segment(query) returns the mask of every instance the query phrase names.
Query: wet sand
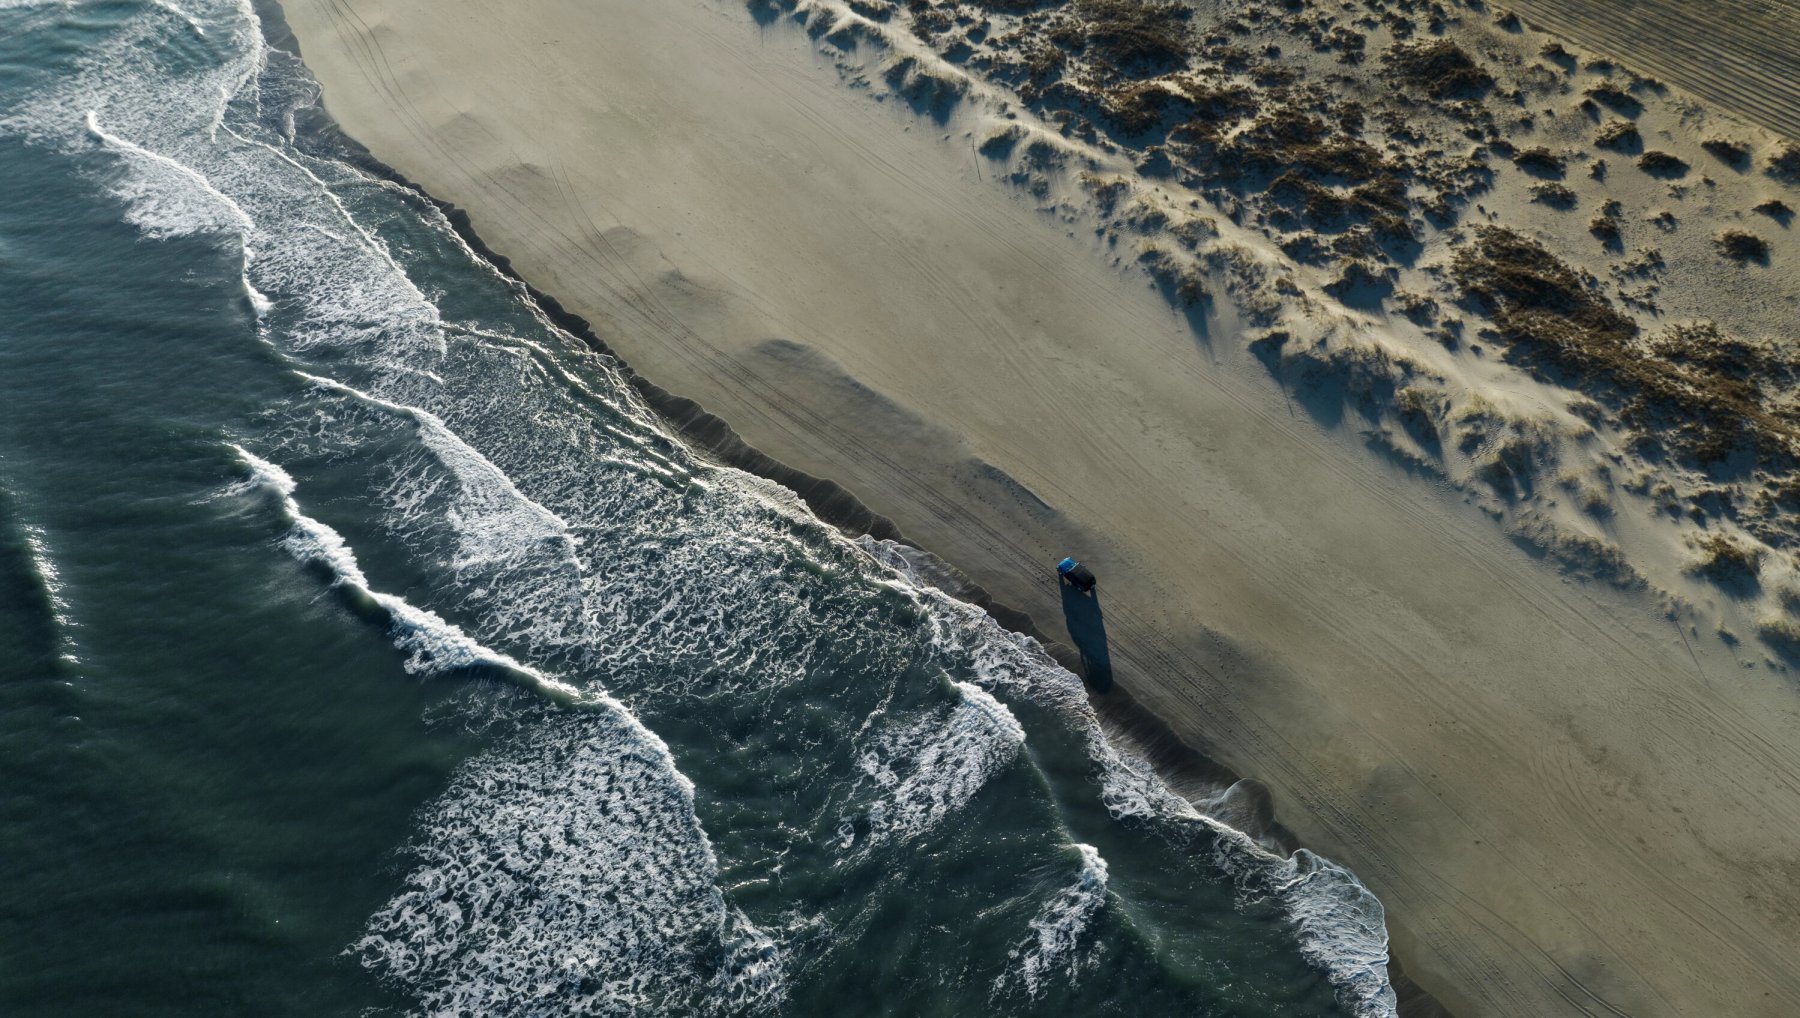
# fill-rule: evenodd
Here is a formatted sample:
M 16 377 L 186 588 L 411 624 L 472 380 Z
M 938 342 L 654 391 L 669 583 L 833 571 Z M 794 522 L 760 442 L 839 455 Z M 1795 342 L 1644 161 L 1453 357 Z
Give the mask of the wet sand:
M 1229 317 L 1192 325 L 1078 225 L 1056 221 L 990 181 L 958 131 L 843 86 L 798 28 L 708 0 L 548 2 L 513 8 L 467 0 L 288 0 L 285 7 L 335 117 L 379 158 L 470 213 L 474 229 L 525 277 L 583 317 L 641 373 L 723 416 L 753 445 L 802 470 L 835 480 L 1053 633 L 1062 616 L 1049 565 L 1071 551 L 1096 568 L 1114 677 L 1198 749 L 1272 787 L 1280 821 L 1379 893 L 1406 968 L 1459 1015 L 1800 1013 L 1800 859 L 1800 722 L 1790 681 L 1685 639 L 1648 599 L 1566 581 L 1533 560 L 1451 492 L 1411 477 L 1282 392 L 1246 354 Z

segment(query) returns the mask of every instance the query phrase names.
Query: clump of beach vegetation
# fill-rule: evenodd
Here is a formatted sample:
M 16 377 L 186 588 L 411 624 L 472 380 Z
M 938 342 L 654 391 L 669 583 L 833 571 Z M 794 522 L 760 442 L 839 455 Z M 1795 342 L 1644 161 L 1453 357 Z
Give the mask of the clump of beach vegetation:
M 1192 14 L 1186 7 L 1164 0 L 1078 0 L 1074 7 L 1089 54 L 1102 69 L 1113 72 L 1161 72 L 1185 64 L 1191 53 L 1187 23 Z
M 1766 643 L 1788 658 L 1800 658 L 1800 620 L 1789 614 L 1774 614 L 1762 618 L 1757 624 L 1758 635 Z
M 1596 102 L 1624 116 L 1636 116 L 1643 111 L 1643 104 L 1626 89 L 1610 82 L 1605 82 L 1589 88 L 1586 94 Z
M 1512 361 L 1613 401 L 1641 441 L 1666 448 L 1703 466 L 1719 463 L 1741 447 L 1753 447 L 1769 458 L 1791 461 L 1800 413 L 1776 396 L 1795 378 L 1794 361 L 1770 344 L 1749 342 L 1728 335 L 1709 322 L 1673 326 L 1643 341 L 1638 324 L 1606 301 L 1596 282 L 1560 261 L 1536 241 L 1502 227 L 1486 226 L 1454 258 L 1450 272 L 1465 294 L 1486 310 Z
M 1752 211 L 1769 217 L 1784 223 L 1794 216 L 1794 210 L 1783 201 L 1779 199 L 1768 199 L 1753 207 Z
M 1641 149 L 1642 137 L 1636 125 L 1628 121 L 1612 121 L 1600 129 L 1595 136 L 1594 144 L 1598 147 L 1628 154 L 1635 153 Z
M 1750 148 L 1747 144 L 1723 138 L 1715 137 L 1702 142 L 1702 146 L 1707 152 L 1728 165 L 1739 168 L 1748 165 Z
M 1513 157 L 1513 162 L 1522 169 L 1537 175 L 1549 177 L 1562 177 L 1565 170 L 1565 158 L 1542 145 L 1517 152 Z
M 1722 256 L 1739 263 L 1754 262 L 1767 262 L 1769 245 L 1763 238 L 1743 230 L 1730 229 L 1721 232 L 1714 237 L 1714 244 Z
M 1763 552 L 1761 548 L 1719 533 L 1712 533 L 1695 541 L 1694 545 L 1699 556 L 1690 566 L 1691 571 L 1725 587 L 1752 587 L 1756 585 Z
M 1800 145 L 1789 141 L 1779 150 L 1771 155 L 1765 168 L 1765 173 L 1778 180 L 1788 183 L 1800 183 Z
M 1192 261 L 1178 257 L 1158 246 L 1145 246 L 1139 257 L 1139 261 L 1173 303 L 1182 308 L 1202 307 L 1210 301 L 1204 270 Z
M 1396 44 L 1387 51 L 1385 60 L 1391 74 L 1402 81 L 1420 88 L 1435 99 L 1468 98 L 1480 95 L 1493 86 L 1495 78 L 1461 47 L 1446 38 L 1428 43 Z
M 1554 257 L 1539 243 L 1503 227 L 1478 227 L 1475 242 L 1459 250 L 1452 264 L 1452 273 L 1464 290 L 1488 311 L 1500 333 L 1521 357 L 1587 379 L 1613 368 L 1639 330 L 1634 321 L 1610 307 L 1589 282 Z
M 1685 175 L 1689 169 L 1689 164 L 1680 158 L 1665 152 L 1653 150 L 1644 153 L 1637 159 L 1637 165 L 1648 174 L 1661 177 L 1677 177 Z
M 1547 182 L 1531 187 L 1532 201 L 1561 210 L 1573 209 L 1577 203 L 1577 194 L 1563 183 Z

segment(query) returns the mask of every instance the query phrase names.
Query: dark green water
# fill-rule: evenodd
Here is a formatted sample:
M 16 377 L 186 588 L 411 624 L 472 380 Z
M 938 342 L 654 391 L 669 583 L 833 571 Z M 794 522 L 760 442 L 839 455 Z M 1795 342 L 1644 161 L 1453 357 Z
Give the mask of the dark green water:
M 295 59 L 266 47 L 256 13 L 238 3 L 0 3 L 0 776 L 0 1014 L 1197 1014 L 1258 1016 L 1391 1013 L 1379 906 L 1344 872 L 1307 854 L 1276 860 L 1203 818 L 1101 738 L 1075 678 L 970 608 L 914 580 L 898 549 L 842 539 L 777 487 L 698 460 L 637 404 L 606 363 L 548 324 L 529 300 L 462 246 L 427 202 L 341 163 L 306 127 L 317 93 Z

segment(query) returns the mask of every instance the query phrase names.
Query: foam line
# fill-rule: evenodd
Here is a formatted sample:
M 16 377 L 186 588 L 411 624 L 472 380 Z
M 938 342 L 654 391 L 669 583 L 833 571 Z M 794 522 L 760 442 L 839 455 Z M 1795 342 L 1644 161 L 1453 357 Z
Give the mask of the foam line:
M 200 172 L 179 161 L 148 149 L 108 132 L 100 126 L 96 110 L 86 111 L 86 124 L 88 132 L 97 140 L 132 156 L 166 168 L 191 181 L 209 198 L 225 209 L 234 221 L 237 229 L 246 234 L 254 230 L 254 224 L 250 217 L 236 201 L 218 189 Z M 140 183 L 134 192 L 126 195 L 127 199 L 135 197 L 141 200 L 149 196 L 149 189 Z
M 373 234 L 352 216 L 339 197 L 310 169 L 279 148 L 260 140 L 248 138 L 220 122 L 221 129 L 243 144 L 262 149 L 303 175 L 335 210 L 342 221 L 357 233 L 368 250 L 382 260 L 391 271 L 393 278 L 404 284 L 419 307 L 427 310 L 434 325 L 441 325 L 436 308 L 417 287 L 388 250 Z
M 296 374 L 318 387 L 345 395 L 367 404 L 414 421 L 424 444 L 463 484 L 473 490 L 490 489 L 499 493 L 500 499 L 516 501 L 538 523 L 546 535 L 555 535 L 567 541 L 569 528 L 564 520 L 522 492 L 511 478 L 484 455 L 455 434 L 436 413 L 390 401 L 359 390 L 342 382 L 296 370 Z
M 414 605 L 402 598 L 374 590 L 361 569 L 354 552 L 335 529 L 304 514 L 294 497 L 296 483 L 284 469 L 233 444 L 230 448 L 251 471 L 255 483 L 280 497 L 283 515 L 291 527 L 282 544 L 298 560 L 323 566 L 333 577 L 334 584 L 348 588 L 377 605 L 390 619 L 390 636 L 397 648 L 408 653 L 408 672 L 439 673 L 472 666 L 487 666 L 505 673 L 556 702 L 571 705 L 598 705 L 624 709 L 606 694 L 585 691 L 550 676 L 502 652 L 484 646 L 434 612 Z

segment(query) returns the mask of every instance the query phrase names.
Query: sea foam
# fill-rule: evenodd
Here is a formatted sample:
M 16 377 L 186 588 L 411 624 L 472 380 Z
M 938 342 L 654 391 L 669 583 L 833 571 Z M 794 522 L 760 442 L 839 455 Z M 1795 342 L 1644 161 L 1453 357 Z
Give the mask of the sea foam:
M 998 994 L 1017 984 L 1033 1001 L 1043 996 L 1052 977 L 1060 974 L 1070 982 L 1076 981 L 1083 966 L 1081 952 L 1084 935 L 1106 900 L 1108 867 L 1098 850 L 1089 845 L 1076 843 L 1074 847 L 1080 856 L 1075 880 L 1045 903 L 1030 924 L 1030 936 L 1009 953 L 1014 965 L 994 981 L 994 991 Z
M 559 1014 L 737 1013 L 778 1004 L 781 984 L 779 952 L 772 942 L 727 905 L 714 884 L 718 869 L 691 809 L 691 796 L 658 756 L 641 752 L 640 733 L 614 715 L 560 715 L 461 768 L 447 791 L 421 815 L 405 889 L 376 912 L 354 950 L 368 965 L 415 990 L 425 1013 L 498 1015 Z
M 566 1013 L 631 1013 L 652 1006 L 703 1013 L 741 1010 L 779 1000 L 782 984 L 779 950 L 771 939 L 727 905 L 716 887 L 717 861 L 694 813 L 692 784 L 677 769 L 666 744 L 609 695 L 575 688 L 503 653 L 484 646 L 435 613 L 373 588 L 349 545 L 335 529 L 305 514 L 294 497 L 299 485 L 284 468 L 233 445 L 252 476 L 227 494 L 271 493 L 290 527 L 281 544 L 297 559 L 326 568 L 335 583 L 378 605 L 390 617 L 390 635 L 412 671 L 439 673 L 466 667 L 494 668 L 561 704 L 589 709 L 549 716 L 517 739 L 461 767 L 451 786 L 422 817 L 422 834 L 407 850 L 415 859 L 405 890 L 378 911 L 353 949 L 370 967 L 414 990 L 428 1013 L 530 1014 L 551 994 Z
M 1013 762 L 1025 740 L 1024 731 L 1010 711 L 987 692 L 968 682 L 953 682 L 960 698 L 946 709 L 910 717 L 902 723 L 881 730 L 859 758 L 859 766 L 880 791 L 879 799 L 865 811 L 871 841 L 878 843 L 891 837 L 917 838 L 962 807 L 1001 770 Z M 848 847 L 851 827 L 840 828 Z

